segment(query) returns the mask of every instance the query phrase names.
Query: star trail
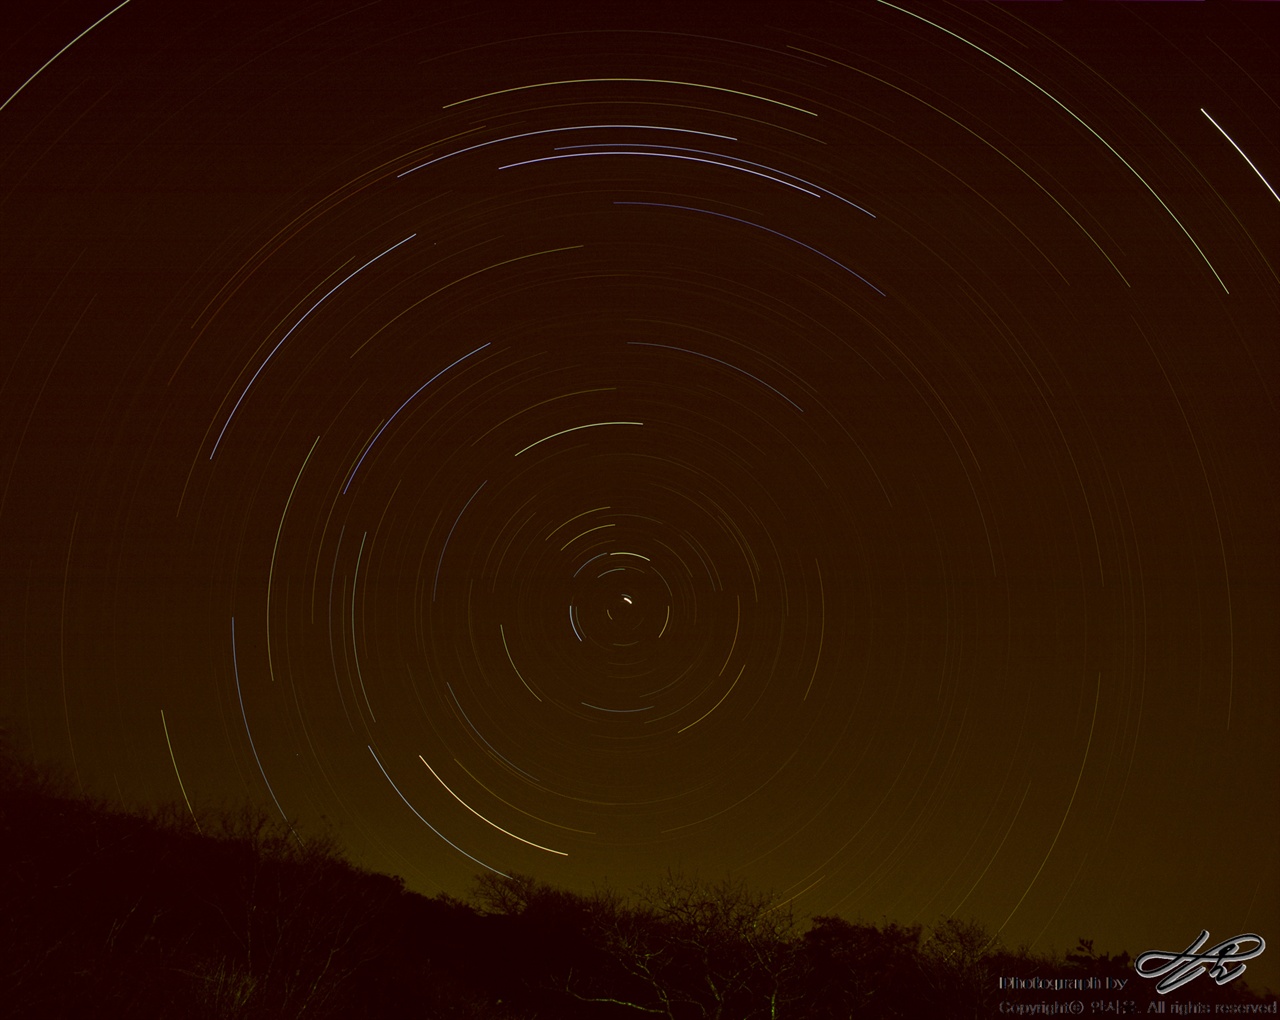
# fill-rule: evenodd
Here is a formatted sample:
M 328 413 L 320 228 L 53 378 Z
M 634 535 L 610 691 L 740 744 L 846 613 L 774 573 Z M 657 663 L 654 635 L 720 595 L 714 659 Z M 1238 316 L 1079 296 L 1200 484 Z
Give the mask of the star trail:
M 0 308 L 1 722 L 25 753 L 70 767 L 80 786 L 122 805 L 257 803 L 306 834 L 327 825 L 352 859 L 430 893 L 464 894 L 479 871 L 528 875 L 572 889 L 641 883 L 669 867 L 742 877 L 809 913 L 921 922 L 951 913 L 980 918 L 1010 944 L 1069 947 L 1082 935 L 1135 952 L 1247 931 L 1280 938 L 1275 440 L 1280 231 L 1275 8 L 1267 4 L 893 4 L 520 6 L 501 3 L 216 5 L 211 10 L 136 0 L 5 12 L 0 33 Z M 1276 960 L 1261 955 L 1249 976 L 1275 986 Z

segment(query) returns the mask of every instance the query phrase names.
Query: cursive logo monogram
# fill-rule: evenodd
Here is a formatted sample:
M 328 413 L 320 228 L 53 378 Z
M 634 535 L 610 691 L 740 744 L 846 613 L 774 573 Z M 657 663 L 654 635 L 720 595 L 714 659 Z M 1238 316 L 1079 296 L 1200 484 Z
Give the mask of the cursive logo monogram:
M 1201 953 L 1200 949 L 1210 937 L 1208 930 L 1202 930 L 1200 936 L 1182 953 L 1155 950 L 1142 953 L 1134 960 L 1134 968 L 1140 976 L 1151 979 L 1160 978 L 1155 991 L 1163 995 L 1192 981 L 1208 970 L 1209 976 L 1220 986 L 1240 976 L 1246 969 L 1243 961 L 1257 958 L 1265 950 L 1265 942 L 1260 936 L 1251 933 L 1238 935 Z M 1242 944 L 1256 942 L 1256 948 L 1244 950 Z M 1234 967 L 1227 965 L 1229 961 L 1238 961 Z M 1149 969 L 1143 969 L 1149 964 L 1156 965 Z

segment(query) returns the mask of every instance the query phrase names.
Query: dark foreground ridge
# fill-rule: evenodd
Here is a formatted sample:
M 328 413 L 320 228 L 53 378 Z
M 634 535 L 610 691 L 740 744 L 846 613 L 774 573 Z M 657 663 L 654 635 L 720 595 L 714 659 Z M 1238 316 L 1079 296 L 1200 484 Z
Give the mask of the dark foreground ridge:
M 1258 996 L 1239 979 L 1219 988 L 1206 976 L 1165 997 L 1135 973 L 1128 955 L 1097 955 L 1086 939 L 1064 959 L 1005 949 L 977 922 L 945 917 L 932 926 L 855 923 L 833 916 L 799 922 L 785 907 L 731 879 L 709 882 L 671 874 L 634 894 L 573 894 L 524 877 L 481 876 L 469 901 L 412 894 L 400 879 L 359 869 L 344 859 L 333 841 L 299 836 L 277 820 L 252 812 L 205 819 L 198 834 L 191 817 L 178 809 L 128 815 L 70 793 L 68 786 L 4 752 L 0 766 L 0 1013 L 17 1017 L 276 1018 L 481 1018 L 503 1020 L 649 1017 L 700 1020 L 1150 1015 L 1186 1015 L 1194 1002 L 1213 1015 L 1274 1014 L 1275 995 Z

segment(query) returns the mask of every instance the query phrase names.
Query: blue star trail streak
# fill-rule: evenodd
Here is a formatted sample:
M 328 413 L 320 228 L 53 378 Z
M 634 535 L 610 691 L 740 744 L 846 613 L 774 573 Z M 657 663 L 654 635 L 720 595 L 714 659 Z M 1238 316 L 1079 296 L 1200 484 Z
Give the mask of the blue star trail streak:
M 409 396 L 378 429 L 356 462 L 349 475 L 342 491 L 346 494 L 356 474 L 375 442 L 386 430 L 394 419 L 420 394 L 443 375 L 463 361 L 491 345 L 488 341 L 457 359 L 431 377 Z
M 675 209 L 699 213 L 733 221 L 764 231 L 787 240 L 816 254 L 858 279 L 883 297 L 888 295 L 854 270 L 821 251 L 797 239 L 768 227 L 726 214 L 704 209 L 667 203 L 632 201 L 618 201 L 613 204 L 625 206 L 648 206 Z
M 311 306 L 279 340 L 256 370 L 235 402 L 214 443 L 209 456 L 212 460 L 226 431 L 249 390 L 275 354 L 301 324 L 327 299 L 349 281 L 372 264 L 418 235 L 411 234 L 374 257 L 346 277 Z

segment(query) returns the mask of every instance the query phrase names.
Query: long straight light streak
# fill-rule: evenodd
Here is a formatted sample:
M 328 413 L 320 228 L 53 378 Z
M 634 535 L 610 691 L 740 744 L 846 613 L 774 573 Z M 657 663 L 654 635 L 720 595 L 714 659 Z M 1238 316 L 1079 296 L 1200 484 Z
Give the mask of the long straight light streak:
M 399 789 L 389 775 L 371 746 L 367 746 L 374 760 L 392 788 L 411 811 L 421 821 L 438 836 L 456 850 L 488 870 L 507 878 L 511 876 L 491 866 L 461 848 L 446 837 L 418 812 Z
M 433 583 L 432 602 L 436 601 L 439 577 L 448 544 L 461 518 L 474 499 L 488 482 L 486 478 L 475 491 L 459 513 L 442 546 Z
M 735 630 L 729 651 L 724 664 L 718 674 L 718 676 L 723 676 L 731 660 L 740 633 L 741 615 L 741 598 L 736 596 L 737 616 L 735 626 Z
M 484 784 L 476 775 L 469 770 L 463 762 L 455 758 L 454 762 L 474 783 L 495 799 L 504 804 L 512 810 L 541 824 L 579 834 L 593 836 L 598 834 L 591 830 L 582 830 L 560 824 L 549 819 L 532 814 L 511 801 L 507 800 Z
M 542 782 L 534 776 L 520 768 L 499 752 L 493 746 L 479 731 L 471 721 L 463 709 L 450 683 L 446 682 L 446 686 L 456 707 L 466 723 L 480 740 L 500 759 L 512 768 L 536 783 Z
M 82 795 L 86 793 L 79 771 L 69 711 L 69 704 L 67 688 L 66 654 L 67 604 L 71 558 L 78 521 L 78 511 L 73 516 L 68 543 L 68 550 L 64 565 L 64 571 L 59 618 L 59 668 L 64 718 L 73 767 Z
M 733 89 L 700 83 L 646 78 L 611 78 L 591 78 L 551 81 L 518 86 L 478 95 L 446 104 L 440 108 L 445 109 L 486 98 L 515 92 L 559 85 L 587 83 L 618 82 L 649 83 L 693 87 L 733 94 L 762 101 L 793 110 L 816 118 L 816 112 L 762 96 Z
M 580 573 L 590 564 L 596 560 L 606 557 L 609 553 L 605 552 L 594 555 L 585 561 L 584 561 L 574 573 L 572 578 L 577 578 Z
M 888 6 L 934 27 L 985 55 L 1018 76 L 1058 106 L 1091 134 L 1124 165 L 1157 201 L 1193 245 L 1226 293 L 1230 293 L 1224 282 L 1192 235 L 1149 183 L 1109 142 L 1065 104 L 1020 71 L 983 48 L 954 32 L 918 14 L 884 0 L 878 0 L 881 4 Z
M 628 556 L 641 559 L 647 562 L 652 562 L 650 558 L 638 553 L 623 551 L 616 551 L 612 552 L 605 552 L 594 555 L 582 563 L 572 576 L 576 578 L 586 566 L 599 559 L 609 556 Z
M 737 676 L 733 682 L 718 701 L 705 713 L 700 717 L 679 730 L 678 733 L 682 733 L 696 725 L 705 719 L 720 706 L 733 690 L 745 669 L 745 662 Z
M 1199 463 L 1214 519 L 1223 566 L 1225 606 L 1227 614 L 1228 666 L 1228 697 L 1226 709 L 1226 728 L 1230 728 L 1233 704 L 1235 652 L 1235 625 L 1229 563 L 1223 528 L 1214 491 L 1200 445 L 1196 438 L 1196 431 L 1189 419 L 1177 389 L 1138 320 L 1130 317 L 1142 335 L 1153 358 L 1160 367 L 1169 389 L 1178 408 Z
M 293 333 L 328 297 L 369 266 L 405 243 L 417 236 L 415 233 L 398 242 L 370 260 L 347 276 L 311 306 L 276 344 L 253 375 L 236 401 L 213 446 L 209 458 L 211 461 L 231 421 L 251 387 L 274 355 Z
M 458 359 L 440 371 L 415 391 L 386 421 L 376 432 L 352 470 L 342 491 L 345 495 L 352 481 L 366 456 L 381 435 L 391 423 L 404 409 L 414 399 L 437 379 L 463 361 L 489 346 L 491 342 L 486 342 L 479 347 Z
M 347 716 L 349 725 L 354 729 L 340 685 L 340 673 L 336 659 L 335 635 L 336 629 L 331 623 L 325 628 L 327 633 L 333 674 L 335 682 L 335 689 L 339 696 L 339 702 Z M 328 590 L 328 605 L 326 618 L 329 622 L 334 620 L 334 594 L 336 587 L 336 571 L 343 541 L 345 536 L 345 524 L 343 524 L 335 548 Z
M 197 832 L 201 832 L 198 820 L 196 817 L 179 772 L 167 727 L 163 709 L 161 709 L 162 726 L 164 730 L 166 741 L 180 789 L 197 830 Z
M 802 700 L 807 700 L 817 674 L 820 662 L 825 634 L 825 599 L 820 566 L 815 558 L 815 571 L 817 572 L 818 590 L 820 601 L 819 623 L 820 627 L 818 646 L 814 662 L 814 666 L 809 682 Z
M 638 149 L 656 149 L 695 153 L 706 156 L 716 156 L 765 170 L 780 177 L 788 178 L 844 203 L 873 218 L 878 218 L 864 208 L 838 194 L 808 180 L 770 166 L 728 154 L 685 147 L 643 143 L 624 143 Z M 575 145 L 557 146 L 557 151 L 592 148 L 597 149 L 612 145 L 616 146 L 621 143 L 583 143 Z
M 232 616 L 231 621 L 231 645 L 233 664 L 233 671 L 242 717 L 251 749 L 265 784 L 279 812 L 301 845 L 301 837 L 297 834 L 280 804 L 267 777 L 256 748 L 247 719 L 238 672 L 235 635 L 235 622 Z
M 982 871 L 975 879 L 962 899 L 948 912 L 948 916 L 959 916 L 960 910 L 983 880 L 1000 854 L 1009 836 L 1013 831 L 1031 788 L 1031 780 L 1028 781 L 1021 799 L 1013 817 L 1010 821 L 1000 842 L 991 853 L 985 866 Z M 1085 859 L 1081 859 L 1081 867 Z M 994 812 L 994 801 L 992 810 Z
M 1201 108 L 1201 112 L 1206 116 L 1213 125 L 1228 141 L 1242 157 L 1276 199 L 1280 202 L 1280 196 L 1240 147 L 1205 109 Z
M 730 220 L 768 232 L 807 249 L 832 263 L 870 287 L 883 297 L 887 295 L 864 277 L 837 260 L 821 251 L 790 236 L 757 223 L 726 214 L 699 208 L 666 203 L 621 200 L 613 202 L 615 205 L 646 206 L 676 209 L 700 213 Z
M 511 135 L 465 147 L 433 158 L 396 175 L 398 179 L 430 165 L 452 157 L 504 142 L 547 134 L 581 130 L 621 129 L 651 130 L 684 133 L 730 141 L 737 141 L 737 137 L 689 129 L 650 125 L 616 124 L 601 124 L 597 125 L 576 125 L 539 130 Z
M 611 425 L 630 425 L 639 426 L 644 423 L 633 421 L 609 421 L 607 422 L 591 423 L 573 427 L 556 432 L 532 443 L 515 453 L 514 456 L 518 456 L 538 445 L 549 440 L 565 434 L 583 429 Z
M 748 372 L 731 363 L 707 354 L 675 346 L 641 341 L 628 341 L 629 345 L 655 347 L 687 353 L 696 356 L 721 364 L 750 378 L 769 389 L 802 413 L 804 409 L 780 391 L 754 374 Z
M 787 186 L 816 198 L 822 197 L 819 193 L 774 176 L 730 163 L 689 156 L 684 156 L 673 153 L 620 149 L 612 151 L 565 153 L 560 155 L 536 158 L 503 165 L 498 169 L 503 170 L 537 163 L 583 157 L 602 156 L 646 156 L 698 162 L 740 171 Z
M 579 249 L 585 245 L 578 244 L 530 253 L 491 264 L 452 280 L 412 302 L 368 336 L 348 356 L 352 358 L 392 325 L 418 307 L 426 303 L 445 291 L 450 289 L 485 272 L 541 255 Z M 460 250 L 459 254 L 480 246 L 476 244 Z M 617 389 L 614 387 L 601 389 Z
M 795 46 L 787 47 L 820 60 L 832 62 L 869 77 L 881 84 L 908 97 L 914 102 L 921 103 L 974 138 L 1012 166 L 1035 186 L 1085 235 L 1112 267 L 1127 288 L 1131 285 L 1114 261 L 1098 241 L 1070 210 L 1043 184 L 1023 166 L 1011 158 L 1008 153 L 960 120 L 908 90 L 880 77 L 826 55 Z M 970 189 L 984 201 L 1045 258 L 1066 284 L 1070 282 L 1042 248 L 1002 209 L 969 184 Z M 941 163 L 930 160 L 942 168 Z
M 273 546 L 266 589 L 266 641 L 269 676 L 273 684 L 275 680 L 271 652 L 271 639 L 270 632 L 272 584 L 279 543 L 290 504 L 300 479 L 321 437 L 317 436 L 303 462 L 296 477 L 282 512 Z
M 600 530 L 617 526 L 613 523 L 606 523 L 588 529 L 580 534 L 569 540 L 559 551 L 564 552 L 569 546 L 587 534 Z
M 376 723 L 376 719 L 370 704 L 359 661 L 358 648 L 358 639 L 356 621 L 357 593 L 358 577 L 367 535 L 367 530 L 363 535 L 352 576 L 351 595 L 351 621 L 352 655 L 357 677 L 360 683 L 361 691 L 372 720 Z
M 533 847 L 554 854 L 567 857 L 568 853 L 543 846 L 519 836 L 493 822 L 481 814 L 464 801 L 446 784 L 425 759 L 421 754 L 419 758 L 446 791 L 464 807 L 482 821 L 508 836 Z
M 535 698 L 541 702 L 543 700 L 525 680 L 515 664 L 508 646 L 503 625 L 500 622 L 499 626 L 501 639 L 510 664 L 517 676 Z
M 0 112 L 32 81 L 72 46 L 108 18 L 128 4 L 131 0 L 122 0 L 124 1 L 105 14 L 82 31 L 60 49 L 51 57 L 15 90 L 0 106 Z
M 1065 826 L 1079 789 L 1087 763 L 1097 718 L 1101 686 L 1101 673 L 1098 673 L 1095 694 L 1095 700 L 1089 733 L 1075 784 L 1059 826 L 1039 867 L 1016 904 L 992 936 L 992 942 L 1008 923 L 1021 906 L 1045 867 Z
M 608 510 L 613 509 L 609 506 L 603 506 L 598 508 L 593 508 L 578 514 L 557 526 L 544 540 L 549 541 L 554 535 L 565 527 L 584 516 L 604 510 Z

